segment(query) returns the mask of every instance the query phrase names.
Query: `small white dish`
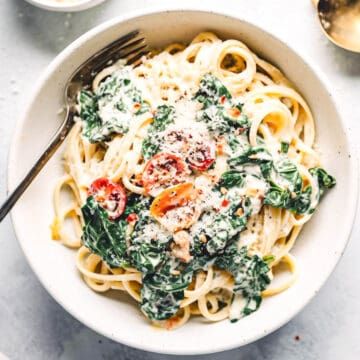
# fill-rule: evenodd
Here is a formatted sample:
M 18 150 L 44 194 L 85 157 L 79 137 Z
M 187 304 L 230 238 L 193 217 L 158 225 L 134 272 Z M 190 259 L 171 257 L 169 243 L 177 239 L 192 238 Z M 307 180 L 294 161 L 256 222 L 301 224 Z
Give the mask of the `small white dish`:
M 95 6 L 105 1 L 106 0 L 25 0 L 31 4 L 44 9 L 49 10 L 63 12 L 70 12 L 81 11 Z
M 161 353 L 190 355 L 228 350 L 256 340 L 279 328 L 296 315 L 316 294 L 334 269 L 344 250 L 351 232 L 356 210 L 358 181 L 357 164 L 349 139 L 346 123 L 340 117 L 331 88 L 316 65 L 298 54 L 291 47 L 256 25 L 229 14 L 215 13 L 195 7 L 181 10 L 168 8 L 159 10 L 142 10 L 135 13 L 122 15 L 95 28 L 79 38 L 55 58 L 41 78 L 25 113 L 18 123 L 12 143 L 9 159 L 8 177 L 9 189 L 13 189 L 41 152 L 62 120 L 63 115 L 57 115 L 63 103 L 63 89 L 68 78 L 77 67 L 98 50 L 131 30 L 140 29 L 151 46 L 157 48 L 175 41 L 187 42 L 200 31 L 211 30 L 224 39 L 235 38 L 242 40 L 257 53 L 284 71 L 287 77 L 295 84 L 310 106 L 316 119 L 317 136 L 316 140 L 324 167 L 337 178 L 337 185 L 323 199 L 318 210 L 302 231 L 292 252 L 296 256 L 300 270 L 298 281 L 288 290 L 271 298 L 266 298 L 258 311 L 234 324 L 227 320 L 210 324 L 196 317 L 176 331 L 159 330 L 151 326 L 131 299 L 120 294 L 98 294 L 89 289 L 81 278 L 75 266 L 75 252 L 51 240 L 50 225 L 53 219 L 53 192 L 55 184 L 63 172 L 61 160 L 61 148 L 54 156 L 25 193 L 13 210 L 12 217 L 15 230 L 24 253 L 33 270 L 49 293 L 74 317 L 96 331 L 114 340 L 139 349 Z

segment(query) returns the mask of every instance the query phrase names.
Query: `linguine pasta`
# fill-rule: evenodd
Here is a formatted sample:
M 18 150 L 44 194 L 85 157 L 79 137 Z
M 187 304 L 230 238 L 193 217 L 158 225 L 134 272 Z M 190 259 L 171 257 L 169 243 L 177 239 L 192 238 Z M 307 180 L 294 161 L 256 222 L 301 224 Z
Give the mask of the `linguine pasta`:
M 318 152 L 314 148 L 315 130 L 313 117 L 307 103 L 278 69 L 260 58 L 239 40 L 220 40 L 214 33 L 204 32 L 197 35 L 188 46 L 175 43 L 145 59 L 137 67 L 126 66 L 121 61 L 101 71 L 95 78 L 91 89 L 85 89 L 79 95 L 79 118 L 70 133 L 64 155 L 65 172 L 54 190 L 55 219 L 52 227 L 53 237 L 77 251 L 77 267 L 89 287 L 98 292 L 105 292 L 111 289 L 125 291 L 139 303 L 144 314 L 159 326 L 171 329 L 181 326 L 193 315 L 199 315 L 212 322 L 229 318 L 234 321 L 256 310 L 264 297 L 279 294 L 295 282 L 299 271 L 294 257 L 290 252 L 302 227 L 311 217 L 325 188 L 332 187 L 336 181 L 320 167 Z M 279 282 L 273 283 L 274 274 L 281 263 L 288 267 L 290 273 Z M 71 192 L 71 202 L 64 201 L 63 192 Z M 66 224 L 69 219 L 72 224 L 72 232 Z

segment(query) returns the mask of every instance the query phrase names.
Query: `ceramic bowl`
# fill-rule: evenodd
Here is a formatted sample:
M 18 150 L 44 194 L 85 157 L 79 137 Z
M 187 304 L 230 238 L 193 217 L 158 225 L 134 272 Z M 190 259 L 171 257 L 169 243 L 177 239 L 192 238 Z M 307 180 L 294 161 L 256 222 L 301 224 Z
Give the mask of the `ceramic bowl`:
M 105 1 L 106 0 L 25 0 L 28 2 L 43 9 L 55 11 L 66 12 L 81 11 L 95 6 Z
M 311 107 L 316 120 L 316 143 L 321 152 L 321 159 L 325 168 L 337 178 L 338 184 L 323 200 L 315 215 L 302 231 L 292 252 L 297 258 L 300 271 L 299 279 L 290 289 L 274 297 L 266 298 L 258 311 L 234 324 L 227 320 L 216 323 L 209 323 L 199 318 L 194 318 L 184 326 L 174 331 L 163 331 L 152 327 L 133 301 L 123 294 L 116 293 L 98 294 L 88 288 L 77 271 L 75 264 L 75 252 L 50 239 L 50 225 L 53 219 L 53 190 L 56 182 L 63 173 L 60 149 L 29 188 L 12 212 L 14 228 L 25 255 L 34 272 L 51 295 L 74 317 L 96 331 L 121 343 L 141 349 L 160 353 L 183 354 L 211 353 L 237 347 L 256 340 L 277 329 L 296 315 L 319 290 L 334 268 L 344 250 L 350 234 L 354 218 L 357 198 L 357 170 L 345 124 L 340 116 L 329 85 L 317 67 L 310 61 L 297 53 L 287 44 L 262 29 L 260 24 L 252 23 L 234 16 L 196 9 L 173 9 L 152 10 L 123 15 L 99 26 L 82 36 L 64 50 L 49 66 L 39 81 L 28 107 L 18 124 L 12 143 L 9 161 L 9 188 L 13 189 L 25 172 L 31 166 L 61 122 L 63 115 L 57 113 L 63 105 L 64 85 L 72 72 L 89 57 L 101 48 L 131 30 L 140 29 L 144 34 L 150 46 L 160 47 L 175 41 L 188 42 L 200 31 L 211 30 L 224 39 L 233 38 L 241 40 L 261 56 L 280 68 L 295 85 Z

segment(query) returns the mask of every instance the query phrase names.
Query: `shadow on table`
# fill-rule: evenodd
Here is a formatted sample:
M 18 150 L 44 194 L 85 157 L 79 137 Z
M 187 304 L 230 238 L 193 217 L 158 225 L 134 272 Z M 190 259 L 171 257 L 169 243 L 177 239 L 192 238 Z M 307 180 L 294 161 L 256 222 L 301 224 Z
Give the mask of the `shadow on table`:
M 105 2 L 99 6 L 80 12 L 57 12 L 44 10 L 31 5 L 21 0 L 11 0 L 6 9 L 10 12 L 4 16 L 10 17 L 16 23 L 14 27 L 22 31 L 34 47 L 56 54 L 81 35 L 98 24 L 97 20 L 109 2 Z
M 274 359 L 282 354 L 284 350 L 284 341 L 288 341 L 287 353 L 293 353 L 295 357 L 287 360 L 296 359 L 296 354 L 301 345 L 299 342 L 294 340 L 294 336 L 290 335 L 288 326 L 286 326 L 258 341 L 240 348 L 224 352 L 212 354 L 193 356 L 179 356 L 163 355 L 141 351 L 112 341 L 95 333 L 89 329 L 85 328 L 70 342 L 63 343 L 63 352 L 59 358 L 63 360 L 68 359 L 100 359 L 133 360 L 257 360 Z M 289 347 L 294 349 L 289 351 Z
M 327 48 L 329 57 L 332 57 L 336 66 L 335 72 L 339 72 L 341 74 L 345 74 L 351 76 L 360 77 L 360 53 L 356 53 L 345 50 L 337 46 L 329 41 Z

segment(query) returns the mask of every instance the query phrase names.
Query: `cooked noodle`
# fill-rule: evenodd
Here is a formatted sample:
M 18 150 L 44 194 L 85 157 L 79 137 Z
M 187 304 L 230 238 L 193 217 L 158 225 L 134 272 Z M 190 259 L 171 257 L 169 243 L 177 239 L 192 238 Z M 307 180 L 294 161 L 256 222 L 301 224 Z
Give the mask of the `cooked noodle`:
M 243 103 L 243 110 L 252 121 L 247 136 L 252 147 L 258 146 L 259 134 L 271 155 L 278 156 L 282 140 L 289 143 L 287 157 L 298 166 L 302 181 L 317 189 L 318 185 L 308 170 L 319 165 L 319 155 L 314 149 L 315 128 L 312 114 L 306 102 L 277 68 L 261 59 L 238 40 L 221 41 L 214 33 L 204 32 L 196 36 L 190 45 L 172 44 L 156 55 L 144 59 L 140 65 L 131 69 L 133 77 L 137 79 L 145 101 L 152 111 L 162 104 L 174 104 L 181 99 L 190 99 L 198 90 L 200 80 L 209 73 L 221 81 L 230 92 L 233 97 Z M 141 302 L 142 273 L 134 268 L 112 268 L 98 255 L 91 253 L 81 240 L 82 228 L 84 221 L 81 208 L 86 202 L 89 188 L 94 179 L 105 178 L 117 183 L 122 183 L 129 193 L 146 194 L 144 187 L 135 180 L 142 176 L 146 162 L 142 154 L 142 145 L 153 119 L 150 111 L 133 118 L 128 131 L 124 134 L 113 134 L 106 142 L 106 147 L 103 142 L 91 143 L 82 133 L 84 124 L 79 120 L 71 130 L 64 155 L 65 174 L 59 181 L 54 192 L 55 219 L 53 225 L 53 237 L 69 247 L 78 249 L 77 266 L 88 286 L 95 291 L 104 292 L 111 289 L 125 291 L 137 302 Z M 273 277 L 274 269 L 281 263 L 287 264 L 291 274 L 279 285 L 271 285 L 262 292 L 262 296 L 271 296 L 285 290 L 295 282 L 299 271 L 294 257 L 290 253 L 302 227 L 312 217 L 311 213 L 297 214 L 289 209 L 262 205 L 259 211 L 250 215 L 246 229 L 239 236 L 239 245 L 248 245 L 248 254 L 263 257 L 271 255 L 273 259 L 269 263 L 269 278 Z M 210 321 L 218 321 L 229 317 L 232 301 L 234 279 L 231 273 L 214 265 L 195 272 L 180 304 L 180 310 L 171 319 L 154 321 L 158 325 L 169 329 L 183 325 L 192 315 L 200 315 Z M 94 80 L 92 90 L 96 91 L 106 78 L 123 65 L 119 63 L 100 72 Z M 215 168 L 210 172 L 218 179 L 226 168 L 226 154 L 217 158 Z M 73 200 L 65 205 L 61 194 L 65 191 L 70 191 Z M 72 220 L 74 232 L 70 231 L 65 225 L 67 218 Z M 312 192 L 311 202 L 316 204 L 316 191 Z

